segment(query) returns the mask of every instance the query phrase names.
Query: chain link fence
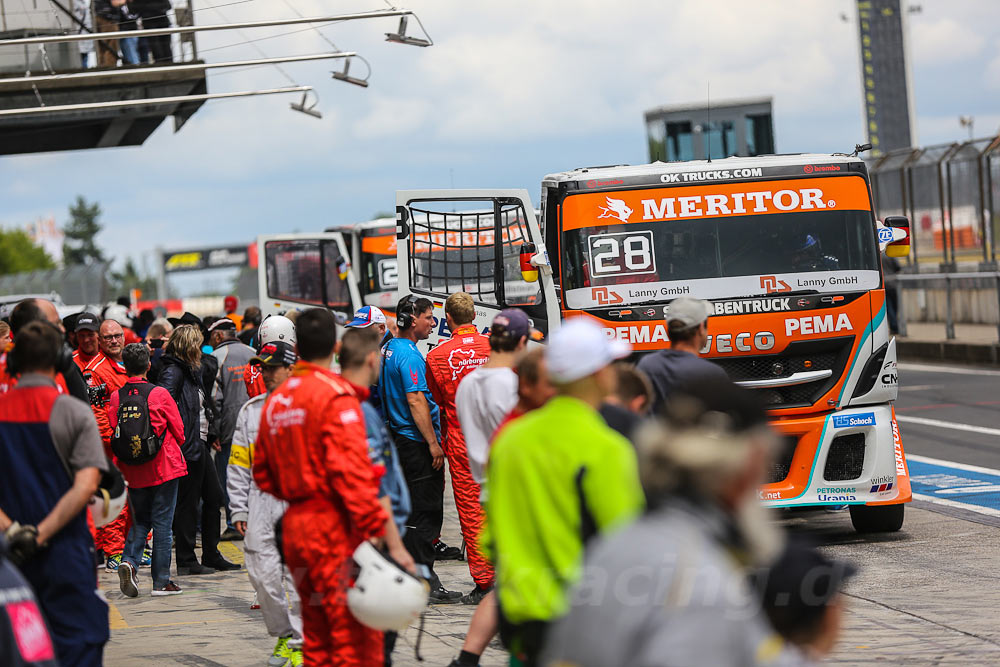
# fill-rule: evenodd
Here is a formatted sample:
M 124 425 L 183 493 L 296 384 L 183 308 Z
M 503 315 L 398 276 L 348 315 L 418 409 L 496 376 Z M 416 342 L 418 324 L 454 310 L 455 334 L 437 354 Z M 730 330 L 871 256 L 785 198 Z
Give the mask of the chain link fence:
M 921 264 L 940 264 L 931 270 L 956 271 L 958 263 L 980 263 L 983 270 L 996 270 L 997 236 L 1000 226 L 1000 136 L 912 149 L 902 149 L 868 162 L 876 208 L 880 216 L 903 215 L 911 220 L 911 255 L 906 261 L 912 272 Z
M 101 306 L 109 299 L 109 287 L 107 278 L 110 264 L 106 263 L 96 263 L 88 265 L 78 265 L 49 270 L 43 270 L 0 276 L 0 296 L 30 294 L 47 295 L 54 292 L 60 296 L 64 305 Z

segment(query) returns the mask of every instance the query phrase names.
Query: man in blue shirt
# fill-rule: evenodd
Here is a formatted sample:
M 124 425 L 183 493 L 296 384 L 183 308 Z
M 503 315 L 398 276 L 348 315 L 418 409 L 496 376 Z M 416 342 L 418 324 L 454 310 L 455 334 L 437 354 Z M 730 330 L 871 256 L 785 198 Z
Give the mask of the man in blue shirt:
M 433 543 L 440 533 L 443 521 L 444 454 L 440 444 L 440 415 L 426 382 L 426 362 L 416 346 L 417 342 L 428 338 L 434 326 L 433 305 L 430 300 L 409 295 L 400 300 L 396 310 L 399 334 L 384 346 L 384 360 L 379 379 L 385 413 L 407 483 L 411 500 L 411 511 L 403 539 L 407 549 L 417 563 L 427 566 L 431 573 L 431 603 L 452 603 L 460 601 L 461 593 L 445 590 L 433 570 L 435 555 Z

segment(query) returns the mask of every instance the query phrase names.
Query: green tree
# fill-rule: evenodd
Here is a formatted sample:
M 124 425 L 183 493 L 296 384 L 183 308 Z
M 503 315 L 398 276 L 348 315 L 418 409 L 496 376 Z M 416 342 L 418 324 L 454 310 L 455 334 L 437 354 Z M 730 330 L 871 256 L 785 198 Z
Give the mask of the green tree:
M 95 240 L 96 236 L 102 229 L 99 219 L 102 213 L 100 206 L 97 202 L 89 203 L 82 196 L 78 195 L 74 204 L 69 207 L 70 220 L 63 230 L 65 237 L 63 248 L 63 260 L 66 265 L 88 264 L 106 261 L 103 253 L 96 245 Z
M 55 263 L 42 247 L 35 244 L 27 233 L 19 229 L 4 230 L 0 228 L 0 275 L 55 268 Z
M 131 289 L 139 289 L 145 298 L 152 298 L 156 292 L 156 278 L 138 270 L 133 259 L 130 257 L 126 259 L 122 271 L 110 271 L 111 290 L 115 296 L 128 296 Z

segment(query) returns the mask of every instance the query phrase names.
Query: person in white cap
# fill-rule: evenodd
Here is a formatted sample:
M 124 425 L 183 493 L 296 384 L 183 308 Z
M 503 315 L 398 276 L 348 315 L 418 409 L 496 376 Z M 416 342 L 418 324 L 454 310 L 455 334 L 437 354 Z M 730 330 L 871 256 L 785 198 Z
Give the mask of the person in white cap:
M 681 296 L 670 303 L 666 314 L 667 334 L 672 347 L 643 356 L 636 368 L 646 374 L 653 386 L 654 394 L 652 404 L 653 412 L 657 414 L 671 394 L 693 379 L 711 378 L 728 379 L 728 375 L 721 367 L 699 356 L 708 343 L 708 319 L 715 312 L 712 304 L 706 301 Z
M 387 319 L 384 313 L 380 308 L 373 306 L 364 306 L 356 311 L 353 319 L 346 324 L 347 327 L 354 328 L 363 328 L 374 327 L 380 334 L 380 345 L 383 346 L 393 337 L 393 333 L 388 330 L 388 324 Z
M 551 336 L 546 355 L 547 369 L 559 393 L 544 406 L 508 424 L 493 441 L 487 474 L 485 510 L 487 519 L 481 544 L 495 566 L 501 635 L 510 651 L 522 664 L 535 665 L 549 624 L 563 614 L 567 607 L 567 589 L 579 578 L 584 546 L 589 539 L 633 519 L 644 505 L 634 449 L 625 438 L 608 428 L 596 409 L 616 384 L 611 363 L 630 354 L 629 344 L 607 338 L 599 324 L 588 318 L 572 318 Z

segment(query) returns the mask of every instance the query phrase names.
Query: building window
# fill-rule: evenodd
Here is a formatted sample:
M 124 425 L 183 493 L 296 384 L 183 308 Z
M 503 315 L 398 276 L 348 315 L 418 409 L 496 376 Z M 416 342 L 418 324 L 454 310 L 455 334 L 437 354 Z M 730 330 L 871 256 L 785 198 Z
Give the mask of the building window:
M 666 133 L 667 161 L 685 161 L 694 159 L 692 136 L 692 124 L 689 122 L 666 123 Z
M 703 126 L 703 138 L 707 151 L 707 157 L 714 158 L 723 158 L 738 154 L 734 125 L 731 121 L 723 121 L 719 122 L 707 123 Z
M 770 114 L 760 114 L 758 115 L 750 115 L 745 118 L 746 128 L 747 155 L 752 156 L 774 153 L 774 144 L 772 130 L 772 120 Z
M 661 119 L 647 121 L 647 135 L 649 147 L 649 157 L 651 162 L 656 161 L 667 161 L 667 156 L 666 145 L 665 141 L 666 137 L 665 122 Z

